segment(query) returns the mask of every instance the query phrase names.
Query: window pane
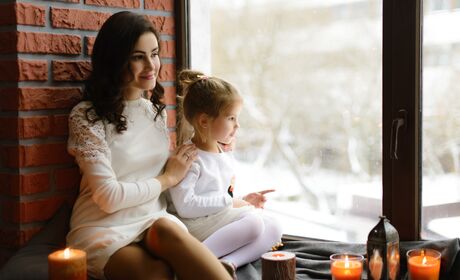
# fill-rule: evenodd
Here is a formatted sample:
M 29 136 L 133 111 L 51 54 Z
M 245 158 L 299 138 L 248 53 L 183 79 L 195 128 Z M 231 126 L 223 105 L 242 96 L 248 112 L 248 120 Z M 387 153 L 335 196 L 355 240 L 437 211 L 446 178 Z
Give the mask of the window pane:
M 382 0 L 336 0 L 332 1 L 312 0 L 263 0 L 232 1 L 222 0 L 193 0 L 191 4 L 191 27 L 192 67 L 223 78 L 235 84 L 243 95 L 245 102 L 235 154 L 239 162 L 235 193 L 240 195 L 268 188 L 277 188 L 276 192 L 270 195 L 264 212 L 278 218 L 283 223 L 286 234 L 305 236 L 344 241 L 363 242 L 381 214 L 382 180 L 381 176 L 382 130 L 382 92 L 381 88 L 382 66 Z
M 460 86 L 458 82 L 460 75 L 460 34 L 457 27 L 460 23 L 460 12 L 457 1 L 424 0 L 423 62 L 423 170 L 422 193 L 422 239 L 435 239 L 460 237 L 460 97 Z

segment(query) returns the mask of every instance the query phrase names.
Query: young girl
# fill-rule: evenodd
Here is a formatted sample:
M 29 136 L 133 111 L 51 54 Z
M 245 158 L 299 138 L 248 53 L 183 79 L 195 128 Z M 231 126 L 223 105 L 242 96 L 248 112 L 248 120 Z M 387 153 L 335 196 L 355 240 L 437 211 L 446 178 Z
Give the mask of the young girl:
M 280 241 L 282 233 L 279 225 L 274 221 L 263 215 L 254 208 L 262 208 L 266 199 L 264 194 L 274 190 L 268 190 L 247 195 L 244 199 L 233 198 L 234 174 L 234 160 L 230 152 L 224 152 L 220 144 L 229 145 L 234 141 L 236 132 L 239 127 L 238 117 L 242 108 L 242 98 L 231 84 L 219 78 L 206 76 L 200 72 L 189 70 L 184 70 L 178 74 L 179 90 L 184 100 L 179 100 L 179 109 L 178 138 L 180 143 L 193 132 L 192 139 L 184 142 L 194 144 L 198 149 L 198 157 L 193 163 L 184 179 L 175 187 L 169 189 L 172 202 L 171 212 L 176 213 L 188 228 L 190 233 L 205 244 L 217 257 L 231 265 L 233 269 L 258 259 L 265 252 Z M 184 121 L 192 125 L 193 130 L 187 129 Z

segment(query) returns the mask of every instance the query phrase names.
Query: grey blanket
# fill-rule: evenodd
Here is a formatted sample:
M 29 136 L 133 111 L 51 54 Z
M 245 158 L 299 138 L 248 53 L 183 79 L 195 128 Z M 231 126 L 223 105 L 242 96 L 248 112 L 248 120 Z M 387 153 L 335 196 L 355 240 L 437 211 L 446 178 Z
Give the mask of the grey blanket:
M 29 280 L 48 279 L 48 273 L 47 256 L 52 252 L 65 246 L 65 237 L 67 233 L 71 208 L 64 204 L 41 232 L 32 238 L 27 245 L 18 251 L 0 270 L 0 280 Z M 365 245 L 309 239 L 299 241 L 289 241 L 283 240 L 284 246 L 281 250 L 292 252 L 296 254 L 296 280 L 313 279 L 331 279 L 329 256 L 334 253 L 357 253 L 365 255 Z M 406 279 L 407 264 L 405 256 L 407 251 L 414 248 L 432 248 L 442 252 L 441 273 L 441 280 L 460 280 L 460 239 L 449 239 L 448 240 L 434 241 L 401 242 L 400 246 L 402 279 Z M 237 274 L 239 280 L 261 280 L 261 262 L 259 260 L 239 268 Z M 368 279 L 365 274 L 362 279 Z
M 311 240 L 305 240 L 301 241 L 284 241 L 284 247 L 279 250 L 292 252 L 296 254 L 296 280 L 317 279 L 331 279 L 329 256 L 335 253 L 358 253 L 365 256 L 365 244 L 357 244 L 334 242 Z M 438 241 L 426 241 L 400 242 L 401 266 L 401 279 L 407 279 L 407 262 L 405 257 L 408 250 L 415 248 L 432 248 L 442 252 L 440 280 L 460 280 L 460 239 L 449 239 Z M 243 266 L 238 269 L 237 274 L 239 280 L 261 280 L 261 261 L 259 260 L 250 264 Z M 363 279 L 367 279 L 367 275 L 364 272 Z

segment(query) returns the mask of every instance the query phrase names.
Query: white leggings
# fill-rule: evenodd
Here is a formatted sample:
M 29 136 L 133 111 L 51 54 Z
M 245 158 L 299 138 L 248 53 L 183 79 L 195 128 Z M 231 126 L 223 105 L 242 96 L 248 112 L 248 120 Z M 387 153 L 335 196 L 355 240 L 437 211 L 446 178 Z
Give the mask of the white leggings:
M 251 212 L 243 215 L 240 219 L 229 224 L 219 229 L 202 242 L 219 258 L 231 262 L 237 267 L 249 263 L 258 259 L 264 253 L 270 250 L 272 246 L 281 241 L 282 232 L 279 224 L 274 220 L 268 217 L 265 217 L 260 214 Z

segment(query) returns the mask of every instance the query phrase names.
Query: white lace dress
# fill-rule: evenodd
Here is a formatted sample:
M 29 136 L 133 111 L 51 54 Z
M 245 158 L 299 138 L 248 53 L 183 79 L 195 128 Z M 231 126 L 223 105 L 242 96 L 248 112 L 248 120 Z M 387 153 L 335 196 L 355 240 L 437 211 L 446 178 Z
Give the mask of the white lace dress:
M 154 178 L 161 172 L 169 154 L 169 140 L 166 124 L 165 112 L 154 121 L 155 112 L 149 100 L 142 98 L 134 101 L 126 101 L 123 113 L 127 118 L 127 130 L 120 134 L 116 133 L 114 125 L 99 121 L 95 123 L 88 122 L 85 116 L 87 110 L 92 104 L 88 102 L 80 102 L 72 111 L 69 118 L 69 130 L 68 151 L 75 157 L 80 169 L 82 176 L 79 195 L 74 206 L 70 224 L 70 231 L 67 236 L 68 246 L 86 251 L 88 259 L 88 272 L 94 278 L 105 279 L 103 269 L 111 255 L 119 249 L 133 242 L 140 241 L 145 230 L 150 227 L 155 220 L 161 217 L 167 217 L 186 228 L 176 217 L 166 212 L 166 202 L 162 195 L 160 182 Z

